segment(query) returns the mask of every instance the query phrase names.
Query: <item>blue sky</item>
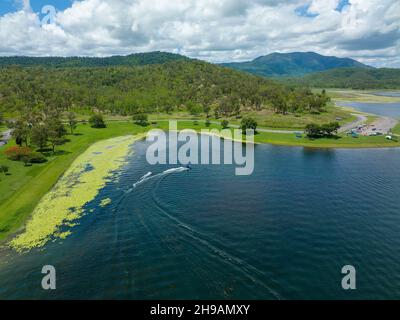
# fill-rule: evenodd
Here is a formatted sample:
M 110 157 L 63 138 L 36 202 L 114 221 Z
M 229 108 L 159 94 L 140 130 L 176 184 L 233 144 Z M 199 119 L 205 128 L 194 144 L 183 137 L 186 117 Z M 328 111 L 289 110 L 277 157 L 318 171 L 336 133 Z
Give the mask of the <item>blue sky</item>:
M 319 14 L 317 13 L 310 12 L 310 10 L 311 4 L 307 3 L 296 8 L 295 11 L 298 16 L 312 18 L 319 16 Z M 335 10 L 339 12 L 342 12 L 346 7 L 351 5 L 349 0 L 340 0 Z
M 61 10 L 63 10 L 71 6 L 72 0 L 31 0 L 30 3 L 32 8 L 34 12 L 40 12 L 42 7 L 46 5 L 53 5 L 56 9 Z M 14 12 L 21 8 L 22 4 L 22 1 L 14 0 L 0 0 L 0 15 L 4 15 L 6 13 L 10 12 Z
M 338 5 L 336 9 L 337 11 L 341 12 L 345 7 L 350 5 L 350 4 L 349 0 L 340 0 Z
M 309 12 L 310 6 L 309 4 L 305 4 L 307 5 L 303 5 L 297 8 L 296 9 L 295 11 L 298 16 L 305 17 L 313 18 L 318 16 L 320 14 Z

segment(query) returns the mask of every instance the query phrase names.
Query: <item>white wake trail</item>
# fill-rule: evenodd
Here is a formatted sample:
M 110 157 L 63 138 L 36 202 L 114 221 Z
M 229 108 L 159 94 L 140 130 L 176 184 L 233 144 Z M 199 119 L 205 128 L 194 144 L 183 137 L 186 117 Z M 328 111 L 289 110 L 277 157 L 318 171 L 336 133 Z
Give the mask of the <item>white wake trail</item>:
M 179 168 L 174 168 L 166 170 L 158 174 L 154 175 L 152 175 L 152 172 L 149 172 L 141 178 L 135 183 L 133 185 L 133 189 L 145 182 L 156 178 L 164 176 L 170 174 L 182 172 L 187 171 L 189 171 L 189 168 L 183 167 L 177 167 Z M 130 189 L 129 188 L 128 193 L 132 191 L 132 189 Z

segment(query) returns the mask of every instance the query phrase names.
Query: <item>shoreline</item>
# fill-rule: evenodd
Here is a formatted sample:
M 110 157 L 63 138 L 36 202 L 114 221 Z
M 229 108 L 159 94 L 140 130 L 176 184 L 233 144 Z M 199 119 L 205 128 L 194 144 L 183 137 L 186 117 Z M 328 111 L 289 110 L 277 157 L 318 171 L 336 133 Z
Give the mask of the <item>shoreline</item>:
M 291 147 L 319 149 L 344 149 L 348 150 L 352 149 L 356 150 L 357 149 L 363 150 L 368 149 L 377 149 L 400 148 L 400 144 L 396 145 L 381 145 L 377 144 L 373 145 L 342 145 L 338 144 L 335 146 L 332 142 L 332 145 L 323 145 L 325 144 L 318 145 L 308 144 L 310 145 L 304 144 L 291 144 L 289 141 L 286 145 L 282 142 L 278 142 L 274 143 L 273 141 L 269 142 L 258 142 L 256 141 L 252 142 L 248 142 L 245 140 L 239 140 L 235 139 L 225 136 L 214 133 L 206 133 L 198 132 L 198 134 L 205 134 L 205 135 L 218 137 L 222 139 L 228 139 L 234 142 L 239 143 L 250 143 L 256 145 L 269 145 L 285 147 Z M 318 141 L 317 139 L 313 141 Z M 257 135 L 254 136 L 257 137 Z
M 125 164 L 126 158 L 130 154 L 132 144 L 143 138 L 143 135 L 132 135 L 102 140 L 93 144 L 85 151 L 78 156 L 64 174 L 60 176 L 54 187 L 41 198 L 34 210 L 30 214 L 23 231 L 15 236 L 6 244 L 18 252 L 28 251 L 34 248 L 38 248 L 42 247 L 52 239 L 63 239 L 67 237 L 71 234 L 71 229 L 75 224 L 75 222 L 85 214 L 84 206 L 95 199 L 100 191 L 113 176 L 114 171 L 118 170 Z M 46 220 L 46 224 L 42 223 Z
M 0 241 L 0 245 L 13 240 L 16 235 L 23 233 L 25 227 L 30 218 L 32 220 L 33 213 L 40 204 L 43 198 L 52 191 L 54 187 L 70 169 L 79 158 L 94 146 L 105 141 L 126 137 L 128 133 L 133 139 L 132 143 L 144 138 L 149 129 L 139 128 L 127 130 L 130 126 L 128 123 L 114 124 L 114 130 L 119 131 L 110 135 L 105 131 L 98 131 L 106 134 L 97 137 L 93 142 L 87 145 L 82 145 L 73 156 L 72 160 L 60 158 L 61 161 L 54 161 L 45 166 L 42 171 L 30 181 L 14 192 L 12 197 L 8 198 L 6 202 L 1 206 L 5 209 L 1 218 L 0 222 L 8 228 L 2 230 Z M 287 134 L 260 133 L 255 136 L 254 145 L 267 144 L 276 146 L 291 147 L 299 147 L 313 149 L 377 149 L 400 148 L 400 143 L 386 140 L 360 143 L 358 139 L 354 139 L 355 144 L 336 143 L 334 141 L 320 141 L 316 140 L 304 141 L 290 141 L 289 138 L 294 136 Z M 200 133 L 201 129 L 206 129 L 192 126 L 188 128 Z M 275 136 L 283 136 L 282 140 L 275 140 Z M 29 196 L 21 202 L 20 198 L 25 196 Z M 232 140 L 240 143 L 244 143 L 247 141 L 241 140 L 242 141 Z M 18 216 L 18 220 L 12 221 L 14 216 Z M 54 166 L 63 164 L 62 169 Z M 225 139 L 230 137 L 219 136 L 220 138 Z M 39 188 L 35 188 L 38 182 L 40 184 Z M 68 234 L 61 234 L 62 237 Z M 158 129 L 165 130 L 165 128 L 159 128 Z M 346 137 L 342 139 L 351 139 Z M 21 215 L 22 208 L 24 210 Z M 350 142 L 354 140 L 347 140 Z

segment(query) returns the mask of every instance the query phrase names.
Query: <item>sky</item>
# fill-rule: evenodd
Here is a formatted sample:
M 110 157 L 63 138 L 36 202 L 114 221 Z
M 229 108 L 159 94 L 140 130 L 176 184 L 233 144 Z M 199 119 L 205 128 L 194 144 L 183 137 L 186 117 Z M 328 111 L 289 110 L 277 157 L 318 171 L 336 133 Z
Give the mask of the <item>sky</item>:
M 105 56 L 155 51 L 173 52 L 212 62 L 246 61 L 274 52 L 299 52 L 313 51 L 321 54 L 353 58 L 375 67 L 400 67 L 400 0 L 172 0 L 0 0 L 0 56 L 26 55 L 31 56 Z

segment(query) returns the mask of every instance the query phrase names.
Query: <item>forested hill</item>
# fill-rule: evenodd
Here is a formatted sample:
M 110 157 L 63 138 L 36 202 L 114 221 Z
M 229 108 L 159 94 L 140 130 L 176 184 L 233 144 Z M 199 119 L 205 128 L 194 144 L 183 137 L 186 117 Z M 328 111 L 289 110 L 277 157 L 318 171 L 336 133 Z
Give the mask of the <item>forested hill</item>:
M 364 89 L 395 89 L 400 88 L 400 69 L 391 69 L 387 68 L 375 69 L 345 68 L 343 69 L 336 69 L 323 72 L 314 73 L 301 78 L 293 78 L 284 80 L 284 82 L 301 86 L 305 86 L 325 88 L 341 88 Z
M 25 67 L 15 66 L 0 68 L 0 108 L 4 111 L 31 109 L 44 107 L 66 109 L 98 110 L 121 114 L 128 114 L 138 112 L 168 112 L 181 107 L 186 107 L 195 109 L 205 105 L 209 105 L 224 97 L 228 97 L 233 100 L 232 109 L 240 101 L 252 100 L 257 93 L 263 90 L 273 90 L 281 86 L 268 80 L 227 69 L 211 64 L 195 60 L 176 61 L 159 64 L 129 67 L 121 66 L 115 67 L 65 68 L 56 68 L 49 72 L 47 67 Z
M 172 112 L 176 110 L 187 110 L 194 115 L 203 114 L 222 115 L 237 115 L 244 109 L 260 110 L 263 106 L 268 105 L 281 112 L 291 111 L 316 112 L 325 106 L 326 97 L 312 94 L 310 90 L 298 89 L 294 90 L 270 80 L 196 60 L 187 60 L 140 66 L 57 68 L 50 70 L 42 66 L 29 67 L 13 66 L 0 68 L 0 112 L 19 111 L 23 113 L 56 109 L 63 111 L 72 110 L 79 112 L 100 112 L 125 115 L 138 113 L 159 112 Z
M 299 76 L 315 72 L 338 68 L 354 67 L 361 68 L 371 68 L 355 60 L 348 58 L 340 58 L 332 56 L 325 56 L 312 52 L 294 52 L 292 53 L 273 53 L 266 56 L 262 56 L 252 61 L 237 63 L 231 63 L 221 64 L 224 66 L 235 69 L 266 77 Z
M 140 66 L 145 65 L 160 64 L 173 61 L 186 61 L 190 58 L 176 54 L 164 52 L 151 52 L 149 53 L 141 53 L 124 56 L 98 57 L 30 57 L 24 56 L 4 57 L 0 57 L 0 67 L 15 65 L 22 66 L 32 66 L 55 67 L 63 68 L 68 67 L 95 67 L 118 66 Z

